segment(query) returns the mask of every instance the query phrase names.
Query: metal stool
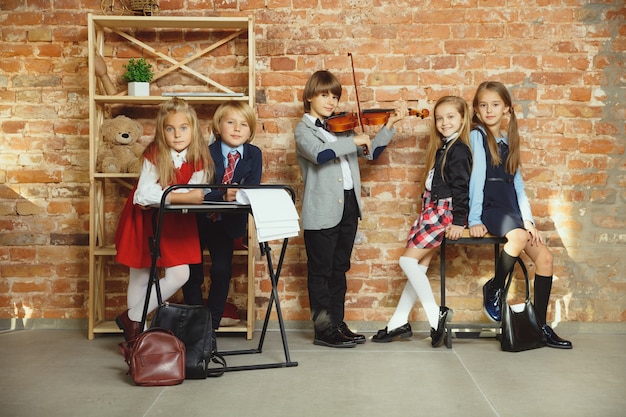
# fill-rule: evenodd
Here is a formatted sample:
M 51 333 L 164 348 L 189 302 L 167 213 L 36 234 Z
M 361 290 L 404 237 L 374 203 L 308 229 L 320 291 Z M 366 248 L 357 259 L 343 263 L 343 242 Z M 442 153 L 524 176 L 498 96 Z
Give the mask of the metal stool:
M 445 295 L 446 291 L 445 282 L 445 253 L 446 245 L 475 245 L 494 244 L 494 272 L 500 252 L 499 246 L 508 240 L 504 237 L 500 237 L 488 234 L 481 238 L 474 238 L 469 235 L 469 230 L 465 229 L 461 238 L 457 240 L 451 240 L 445 237 L 441 245 L 440 254 L 441 296 L 441 305 L 445 307 Z M 446 325 L 446 347 L 450 349 L 452 346 L 452 330 L 476 330 L 479 332 L 472 332 L 474 337 L 478 337 L 481 330 L 493 330 L 497 332 L 501 327 L 500 323 L 476 323 L 458 323 L 448 322 Z

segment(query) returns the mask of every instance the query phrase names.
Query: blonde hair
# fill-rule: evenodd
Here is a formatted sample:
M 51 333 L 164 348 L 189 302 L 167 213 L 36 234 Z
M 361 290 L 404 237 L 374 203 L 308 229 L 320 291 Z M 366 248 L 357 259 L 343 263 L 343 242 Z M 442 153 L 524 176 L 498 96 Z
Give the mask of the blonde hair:
M 443 135 L 437 130 L 436 123 L 436 111 L 438 107 L 444 104 L 452 104 L 462 117 L 462 123 L 458 135 L 449 142 L 444 152 L 441 167 L 441 176 L 445 183 L 444 169 L 446 164 L 447 154 L 449 150 L 456 141 L 460 141 L 470 147 L 470 141 L 471 121 L 469 108 L 466 102 L 462 98 L 455 96 L 444 96 L 437 101 L 433 109 L 433 122 L 431 125 L 430 139 L 426 151 L 426 161 L 425 165 L 427 174 L 435 165 L 437 151 L 444 146 Z M 421 193 L 425 188 L 425 183 L 428 175 L 424 175 L 421 185 Z
M 493 166 L 499 166 L 502 162 L 498 150 L 496 139 L 489 129 L 486 128 L 476 113 L 479 103 L 481 94 L 487 90 L 494 92 L 501 98 L 505 106 L 509 107 L 510 116 L 508 124 L 506 136 L 508 141 L 509 155 L 505 164 L 506 172 L 512 175 L 521 167 L 520 136 L 519 135 L 517 120 L 513 107 L 511 96 L 507 88 L 501 82 L 487 81 L 480 84 L 476 91 L 473 101 L 473 107 L 474 111 L 473 122 L 477 125 L 483 127 L 487 137 L 487 142 Z
M 176 170 L 172 160 L 170 147 L 167 143 L 165 138 L 164 127 L 165 120 L 168 115 L 172 113 L 183 113 L 187 117 L 192 133 L 191 142 L 187 150 L 186 158 L 196 172 L 201 169 L 205 172 L 203 182 L 210 184 L 213 178 L 214 165 L 209 153 L 207 143 L 203 136 L 196 112 L 185 100 L 175 97 L 161 104 L 159 108 L 156 120 L 156 128 L 153 142 L 148 146 L 144 152 L 144 158 L 149 155 L 153 158 L 153 162 L 157 169 L 159 177 L 159 183 L 163 189 L 174 184 L 176 180 Z
M 237 112 L 246 120 L 251 131 L 251 134 L 247 141 L 249 143 L 254 139 L 256 132 L 256 116 L 253 109 L 245 102 L 233 101 L 228 101 L 219 106 L 213 117 L 212 126 L 212 132 L 216 139 L 217 140 L 221 141 L 221 137 L 220 126 L 221 120 L 229 110 Z

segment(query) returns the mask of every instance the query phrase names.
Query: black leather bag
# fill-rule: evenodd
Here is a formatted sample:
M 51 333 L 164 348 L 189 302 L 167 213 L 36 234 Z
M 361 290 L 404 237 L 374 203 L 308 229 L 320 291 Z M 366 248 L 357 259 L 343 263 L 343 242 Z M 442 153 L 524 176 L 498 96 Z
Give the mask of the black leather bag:
M 535 314 L 534 307 L 530 300 L 530 287 L 527 269 L 522 260 L 518 258 L 518 262 L 523 272 L 525 279 L 526 295 L 521 312 L 518 305 L 513 309 L 507 300 L 507 296 L 513 277 L 513 270 L 509 275 L 508 280 L 502 295 L 502 321 L 501 350 L 511 352 L 518 352 L 537 348 L 545 346 L 545 338 L 542 331 L 541 326 Z
M 224 373 L 226 365 L 224 358 L 216 352 L 209 308 L 199 305 L 184 305 L 165 302 L 158 307 L 151 323 L 151 327 L 156 327 L 170 330 L 185 344 L 186 356 L 185 379 L 203 379 L 209 376 L 220 376 Z M 209 368 L 210 363 L 216 363 L 218 367 Z

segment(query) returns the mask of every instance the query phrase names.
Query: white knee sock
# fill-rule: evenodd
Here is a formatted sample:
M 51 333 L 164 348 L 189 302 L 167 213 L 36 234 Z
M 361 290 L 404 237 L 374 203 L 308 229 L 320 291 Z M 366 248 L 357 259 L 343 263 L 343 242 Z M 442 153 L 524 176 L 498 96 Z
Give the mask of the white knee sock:
M 439 307 L 435 300 L 430 283 L 426 275 L 427 267 L 420 265 L 417 259 L 411 257 L 401 256 L 399 262 L 400 266 L 407 277 L 412 288 L 419 298 L 426 313 L 430 326 L 437 329 L 439 311 Z M 395 327 L 406 323 L 412 307 L 412 304 L 404 318 L 404 322 Z M 389 330 L 396 328 L 390 326 Z M 395 321 L 391 324 L 395 326 Z M 413 303 L 416 301 L 413 298 Z
M 408 318 L 418 298 L 418 295 L 410 280 L 407 281 L 395 311 L 387 326 L 389 331 L 408 323 Z M 408 278 L 408 275 L 403 264 L 407 263 L 412 265 L 415 264 L 424 276 L 429 266 L 419 264 L 415 258 L 407 257 L 400 257 L 400 265 Z
M 128 294 L 129 310 L 128 314 L 130 319 L 134 321 L 141 321 L 142 317 L 149 276 L 149 269 L 146 275 L 145 269 L 141 269 L 135 274 L 131 273 L 130 277 Z M 189 277 L 189 265 L 180 265 L 166 268 L 164 277 L 159 280 L 159 284 L 161 291 L 162 300 L 166 301 L 186 283 Z M 151 293 L 148 309 L 148 314 L 156 309 L 158 303 L 155 289 L 153 286 Z M 143 295 L 137 292 L 143 288 Z M 131 300 L 134 304 L 130 305 Z
M 387 325 L 388 332 L 407 323 L 411 311 L 418 297 L 416 292 L 411 283 L 407 280 L 395 311 Z

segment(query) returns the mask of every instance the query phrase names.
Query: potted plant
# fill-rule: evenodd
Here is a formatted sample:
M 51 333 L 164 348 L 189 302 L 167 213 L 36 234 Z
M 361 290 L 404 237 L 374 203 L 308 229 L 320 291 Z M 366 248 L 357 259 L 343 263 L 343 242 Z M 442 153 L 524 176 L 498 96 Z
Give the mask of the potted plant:
M 123 68 L 127 70 L 123 75 L 123 79 L 128 82 L 128 95 L 133 96 L 150 96 L 150 89 L 149 84 L 152 80 L 154 75 L 152 69 L 152 65 L 146 62 L 144 57 L 137 59 L 131 58 L 127 64 L 123 65 Z

